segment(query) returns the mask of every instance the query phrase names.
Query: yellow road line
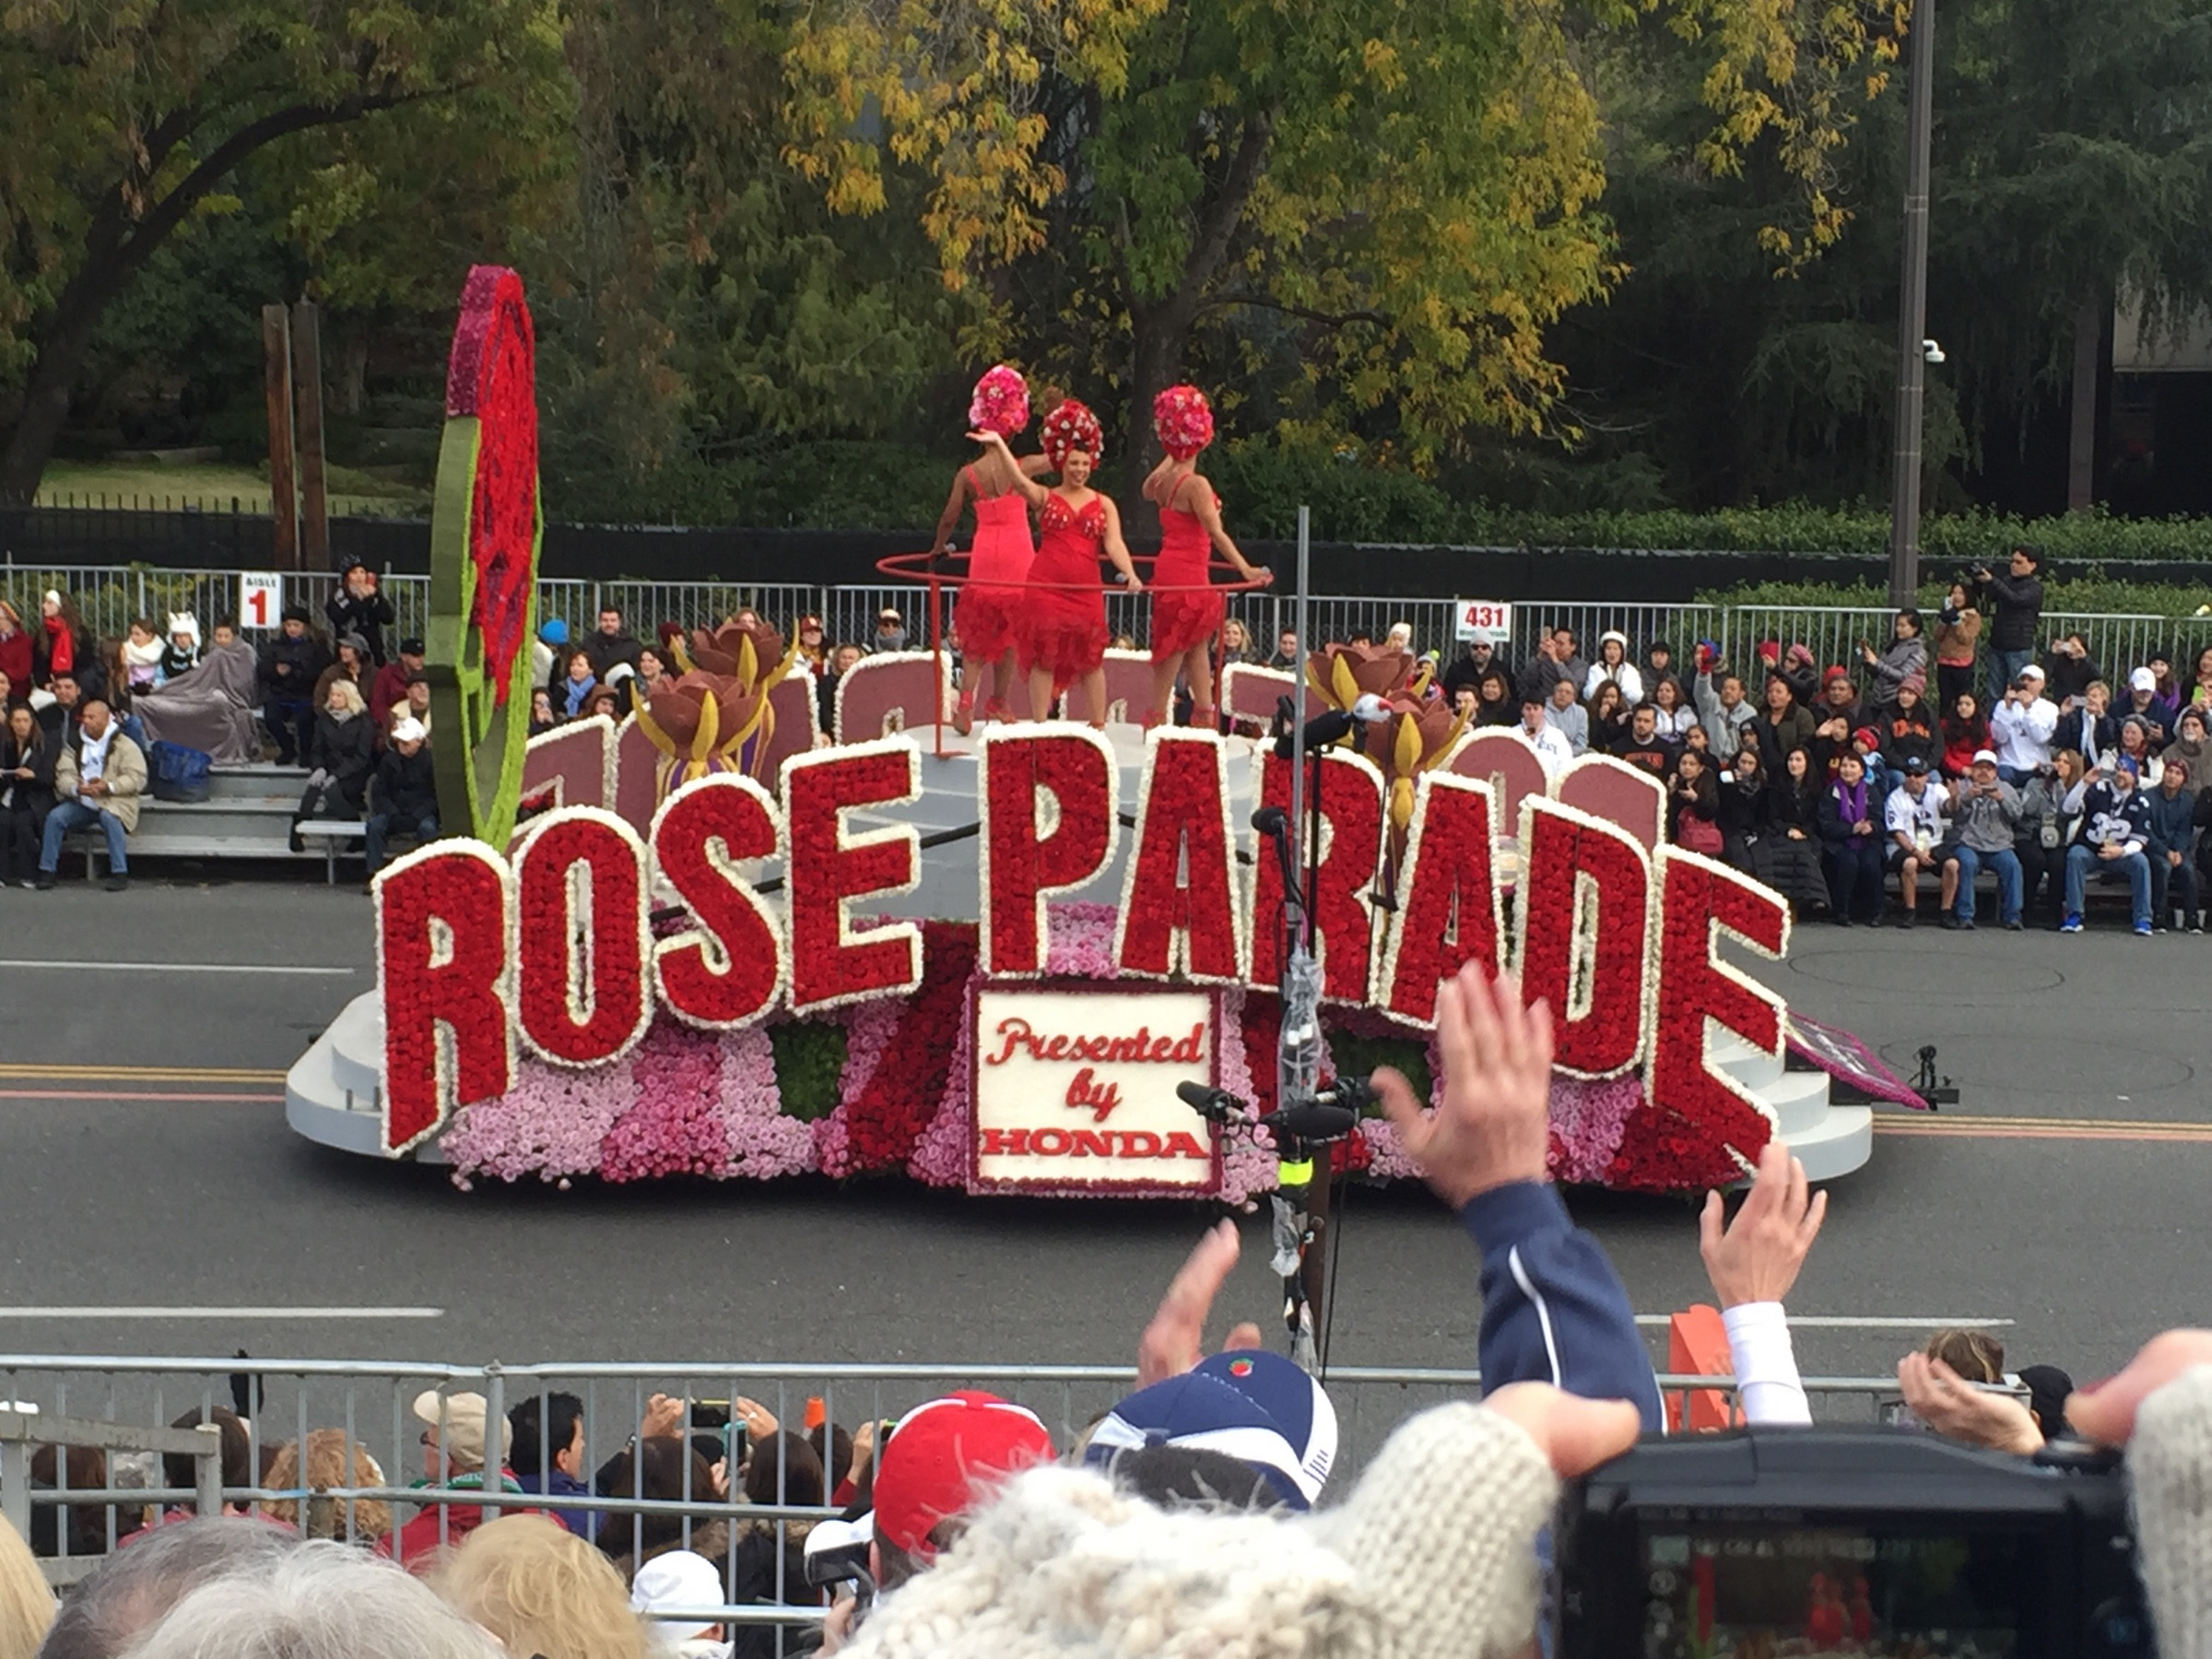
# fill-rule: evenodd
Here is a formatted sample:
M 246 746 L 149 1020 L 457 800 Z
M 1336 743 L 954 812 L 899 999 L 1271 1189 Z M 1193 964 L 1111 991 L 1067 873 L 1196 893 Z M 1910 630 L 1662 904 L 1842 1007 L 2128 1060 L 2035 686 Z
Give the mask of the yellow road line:
M 136 1081 L 173 1083 L 282 1083 L 288 1074 L 282 1069 L 228 1067 L 192 1068 L 167 1066 L 114 1065 L 22 1063 L 0 1063 L 0 1079 L 78 1080 L 127 1079 Z
M 1945 1115 L 1904 1118 L 1883 1115 L 1874 1121 L 1877 1135 L 1949 1138 L 1997 1138 L 2142 1141 L 2171 1143 L 2212 1143 L 2212 1124 L 2186 1121 L 2118 1120 L 2017 1116 Z

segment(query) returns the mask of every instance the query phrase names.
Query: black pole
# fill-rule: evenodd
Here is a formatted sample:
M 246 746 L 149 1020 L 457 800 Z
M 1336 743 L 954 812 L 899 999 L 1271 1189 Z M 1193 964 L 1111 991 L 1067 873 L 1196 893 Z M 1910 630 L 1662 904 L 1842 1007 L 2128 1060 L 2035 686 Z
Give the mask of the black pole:
M 1307 1197 L 1308 1243 L 1300 1263 L 1305 1302 L 1309 1305 L 1322 1370 L 1325 1371 L 1326 1356 L 1318 1349 L 1325 1324 L 1326 1272 L 1335 1142 L 1323 1142 L 1309 1148 L 1314 1163 Z M 1318 872 L 1323 816 L 1322 798 L 1324 749 L 1315 748 L 1310 755 L 1311 775 L 1306 831 L 1307 869 L 1303 890 L 1304 934 L 1308 950 L 1314 952 Z
M 1899 339 L 1899 373 L 1895 418 L 1890 540 L 1889 598 L 1898 606 L 1913 603 L 1919 587 L 1918 529 L 1921 496 L 1927 252 L 1936 0 L 1914 0 L 1910 23 L 1910 61 L 1908 74 L 1908 177 L 1904 199 Z

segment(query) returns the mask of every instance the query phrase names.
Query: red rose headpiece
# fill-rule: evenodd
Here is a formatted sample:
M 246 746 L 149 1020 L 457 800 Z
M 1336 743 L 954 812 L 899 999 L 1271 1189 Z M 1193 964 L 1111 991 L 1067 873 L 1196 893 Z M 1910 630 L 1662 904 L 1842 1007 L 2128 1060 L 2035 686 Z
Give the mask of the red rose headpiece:
M 1194 457 L 1211 442 L 1215 434 L 1214 416 L 1205 394 L 1194 385 L 1182 384 L 1165 389 L 1156 396 L 1153 409 L 1156 435 L 1167 455 L 1180 462 Z
M 976 382 L 968 415 L 971 430 L 989 430 L 1008 438 L 1024 429 L 1030 422 L 1030 409 L 1028 387 L 1020 373 L 1008 365 L 1001 364 L 991 369 Z
M 1096 415 L 1078 400 L 1067 398 L 1046 416 L 1041 427 L 1041 442 L 1044 453 L 1055 471 L 1063 469 L 1069 453 L 1080 450 L 1089 455 L 1094 465 L 1102 459 L 1102 429 Z

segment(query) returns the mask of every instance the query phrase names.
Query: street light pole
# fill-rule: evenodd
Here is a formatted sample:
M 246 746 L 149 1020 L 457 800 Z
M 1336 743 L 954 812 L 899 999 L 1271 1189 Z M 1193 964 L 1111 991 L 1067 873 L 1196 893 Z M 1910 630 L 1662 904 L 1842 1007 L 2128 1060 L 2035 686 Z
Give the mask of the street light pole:
M 1919 588 L 1918 531 L 1921 498 L 1928 223 L 1936 0 L 1914 0 L 1910 21 L 1910 59 L 1908 74 L 1908 177 L 1904 199 L 1897 392 L 1891 504 L 1889 596 L 1893 605 L 1912 605 Z

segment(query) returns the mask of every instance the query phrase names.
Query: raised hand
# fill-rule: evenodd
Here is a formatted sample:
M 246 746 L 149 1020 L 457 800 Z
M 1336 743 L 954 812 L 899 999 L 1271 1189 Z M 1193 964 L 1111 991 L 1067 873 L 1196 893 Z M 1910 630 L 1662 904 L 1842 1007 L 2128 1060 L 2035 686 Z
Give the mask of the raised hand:
M 1240 1257 L 1241 1242 L 1235 1225 L 1225 1218 L 1207 1230 L 1179 1269 L 1140 1339 L 1138 1353 L 1138 1385 L 1142 1387 L 1192 1371 L 1205 1356 L 1204 1327 L 1215 1299 Z M 1257 1324 L 1242 1322 L 1230 1330 L 1223 1345 L 1225 1350 L 1257 1348 L 1265 1344 Z
M 1444 1074 L 1444 1099 L 1433 1112 L 1424 1112 L 1404 1076 L 1391 1067 L 1379 1068 L 1371 1080 L 1406 1149 L 1418 1162 L 1432 1191 L 1456 1210 L 1485 1192 L 1511 1182 L 1545 1181 L 1553 1041 L 1550 1011 L 1543 1001 L 1524 1007 L 1518 977 L 1507 972 L 1491 981 L 1479 962 L 1471 961 L 1438 987 L 1438 1030 Z
M 1700 1220 L 1700 1253 L 1715 1293 L 1723 1307 L 1785 1300 L 1821 1227 L 1827 1206 L 1827 1194 L 1809 1194 L 1806 1170 L 1779 1137 L 1771 1137 L 1762 1150 L 1752 1189 L 1733 1222 L 1724 1227 L 1724 1203 L 1719 1191 L 1710 1191 Z

